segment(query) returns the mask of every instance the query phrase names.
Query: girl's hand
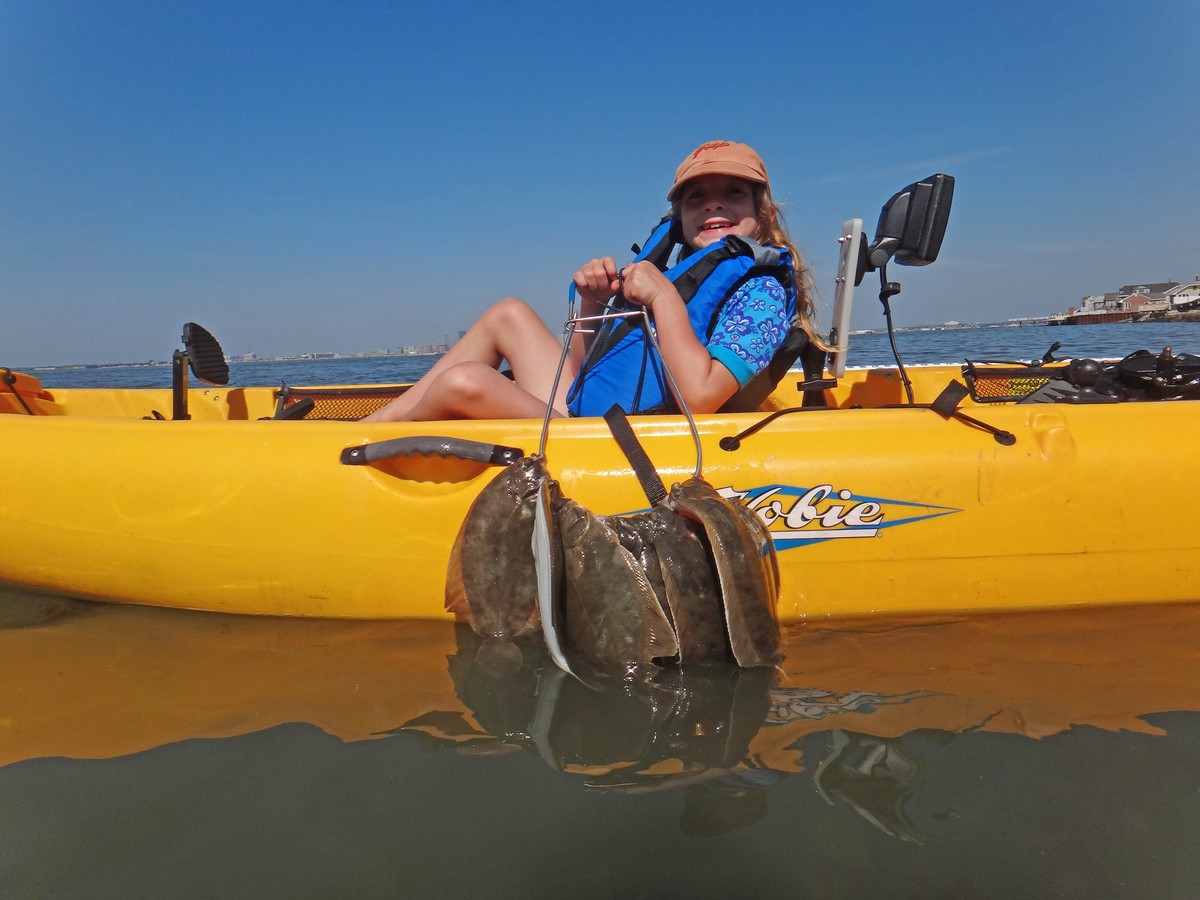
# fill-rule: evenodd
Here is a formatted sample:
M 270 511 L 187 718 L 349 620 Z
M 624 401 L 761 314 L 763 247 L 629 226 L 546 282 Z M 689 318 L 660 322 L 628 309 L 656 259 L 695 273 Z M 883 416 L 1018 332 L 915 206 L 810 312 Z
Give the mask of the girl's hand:
M 620 289 L 617 266 L 612 256 L 592 260 L 585 264 L 575 273 L 573 279 L 583 310 L 591 311 L 600 306 Z
M 673 297 L 678 300 L 679 296 L 675 288 L 659 269 L 651 263 L 643 261 L 630 264 L 621 270 L 620 276 L 623 286 L 623 292 L 626 299 L 653 310 L 655 303 L 667 298 Z

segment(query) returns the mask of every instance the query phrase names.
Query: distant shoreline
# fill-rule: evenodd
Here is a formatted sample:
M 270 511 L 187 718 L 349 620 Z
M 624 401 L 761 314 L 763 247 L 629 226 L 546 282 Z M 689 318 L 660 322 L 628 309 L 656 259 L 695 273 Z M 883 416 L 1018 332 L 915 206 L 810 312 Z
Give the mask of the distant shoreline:
M 444 351 L 437 352 L 401 353 L 306 354 L 266 357 L 227 357 L 227 362 L 239 364 L 312 362 L 342 360 L 385 359 L 403 359 L 441 356 Z M 172 366 L 171 361 L 149 360 L 141 362 L 109 363 L 82 363 L 29 367 L 25 370 L 32 372 L 46 372 L 76 370 L 162 368 Z
M 227 362 L 239 364 L 315 362 L 337 360 L 396 359 L 439 357 L 446 349 L 417 352 L 310 353 L 271 357 L 245 356 L 227 357 Z M 995 323 L 964 323 L 954 322 L 896 327 L 896 333 L 933 332 L 979 329 L 999 329 L 1049 326 L 1051 317 L 1031 317 Z M 170 367 L 171 361 L 150 360 L 141 362 L 109 363 L 83 363 L 27 367 L 22 370 L 32 373 L 100 369 L 129 369 Z M 1134 325 L 1150 322 L 1165 323 L 1187 323 L 1200 321 L 1200 311 L 1174 312 L 1166 316 L 1152 319 L 1147 317 L 1109 324 Z M 885 333 L 885 328 L 853 330 L 851 335 L 864 335 Z M 1092 323 L 1080 322 L 1084 325 Z

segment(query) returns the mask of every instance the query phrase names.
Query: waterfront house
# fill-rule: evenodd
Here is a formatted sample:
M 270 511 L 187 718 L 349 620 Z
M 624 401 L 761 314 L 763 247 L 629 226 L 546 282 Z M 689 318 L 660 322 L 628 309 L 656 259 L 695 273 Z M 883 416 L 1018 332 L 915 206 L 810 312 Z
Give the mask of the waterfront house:
M 1200 307 L 1200 281 L 1195 281 L 1187 284 L 1177 285 L 1164 293 L 1171 309 Z
M 1124 311 L 1137 312 L 1145 312 L 1166 309 L 1166 298 L 1155 300 L 1143 293 L 1134 293 L 1119 299 L 1119 309 Z
M 1124 285 L 1116 292 L 1119 301 L 1134 295 L 1141 295 L 1153 300 L 1160 300 L 1165 299 L 1167 290 L 1180 286 L 1175 281 L 1170 281 L 1161 283 Z

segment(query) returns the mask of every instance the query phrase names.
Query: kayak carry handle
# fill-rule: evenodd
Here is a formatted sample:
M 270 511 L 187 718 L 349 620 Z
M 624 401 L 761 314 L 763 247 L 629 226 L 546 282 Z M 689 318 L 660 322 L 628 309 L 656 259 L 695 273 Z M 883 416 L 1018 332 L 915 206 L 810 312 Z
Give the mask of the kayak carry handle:
M 343 465 L 364 465 L 383 460 L 412 455 L 450 457 L 493 465 L 508 465 L 524 457 L 526 453 L 522 449 L 464 439 L 432 435 L 397 438 L 342 449 L 340 459 Z

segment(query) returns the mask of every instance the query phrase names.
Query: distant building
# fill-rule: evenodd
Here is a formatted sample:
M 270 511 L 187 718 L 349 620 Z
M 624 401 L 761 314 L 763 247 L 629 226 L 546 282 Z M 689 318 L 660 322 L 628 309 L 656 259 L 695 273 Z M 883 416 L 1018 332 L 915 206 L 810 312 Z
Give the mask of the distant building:
M 1118 300 L 1122 300 L 1135 294 L 1144 296 L 1151 300 L 1160 300 L 1165 298 L 1167 291 L 1173 288 L 1179 287 L 1178 283 L 1171 281 L 1162 283 L 1125 285 L 1117 291 Z
M 1107 311 L 1114 311 L 1116 307 L 1116 294 L 1090 295 L 1081 298 L 1079 307 L 1070 307 L 1067 314 L 1086 314 L 1101 313 Z
M 1123 285 L 1120 289 L 1099 295 L 1094 294 L 1083 297 L 1077 307 L 1073 306 L 1069 308 L 1068 315 L 1092 315 L 1106 313 L 1159 310 L 1164 310 L 1183 301 L 1172 298 L 1171 291 L 1177 291 L 1181 286 L 1174 281 L 1160 283 Z M 1194 298 L 1200 300 L 1200 284 L 1196 284 Z
M 1200 306 L 1200 281 L 1196 281 L 1186 284 L 1178 285 L 1164 292 L 1170 308 Z
M 1124 297 L 1119 300 L 1119 308 L 1124 311 L 1148 311 L 1153 308 L 1165 309 L 1165 301 L 1161 300 L 1157 301 L 1153 300 L 1147 295 L 1139 293 L 1135 293 Z

